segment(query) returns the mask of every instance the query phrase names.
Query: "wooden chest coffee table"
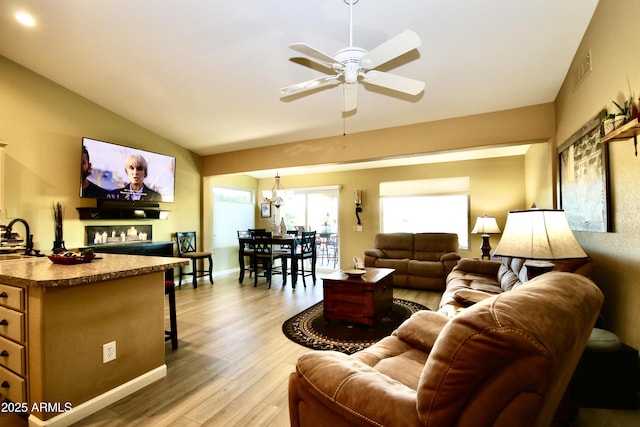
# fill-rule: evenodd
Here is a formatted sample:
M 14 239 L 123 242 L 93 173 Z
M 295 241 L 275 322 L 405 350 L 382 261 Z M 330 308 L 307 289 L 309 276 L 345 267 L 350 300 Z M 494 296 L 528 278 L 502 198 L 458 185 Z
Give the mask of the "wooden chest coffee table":
M 337 271 L 323 278 L 324 307 L 324 317 L 326 321 L 338 320 L 372 326 L 391 310 L 393 303 L 393 289 L 392 285 L 394 269 L 382 268 L 372 268 L 366 267 L 366 274 L 359 276 L 349 276 L 341 271 Z

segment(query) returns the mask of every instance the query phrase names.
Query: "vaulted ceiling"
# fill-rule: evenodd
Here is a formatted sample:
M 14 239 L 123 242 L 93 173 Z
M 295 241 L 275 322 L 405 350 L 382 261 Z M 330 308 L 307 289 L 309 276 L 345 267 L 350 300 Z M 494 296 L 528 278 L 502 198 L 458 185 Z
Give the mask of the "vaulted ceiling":
M 289 59 L 301 56 L 287 46 L 302 41 L 330 55 L 349 45 L 349 0 L 255 0 L 233 1 L 209 0 L 29 0 L 3 0 L 0 4 L 0 54 L 65 87 L 201 155 L 463 116 L 554 101 L 598 0 L 353 0 L 353 44 L 369 51 L 408 28 L 418 33 L 423 45 L 379 69 L 426 82 L 424 94 L 413 97 L 360 84 L 356 113 L 341 113 L 341 88 L 331 86 L 291 100 L 280 100 L 279 88 L 323 76 L 322 70 L 305 61 Z M 19 24 L 14 16 L 20 11 L 31 13 L 36 23 L 31 28 Z

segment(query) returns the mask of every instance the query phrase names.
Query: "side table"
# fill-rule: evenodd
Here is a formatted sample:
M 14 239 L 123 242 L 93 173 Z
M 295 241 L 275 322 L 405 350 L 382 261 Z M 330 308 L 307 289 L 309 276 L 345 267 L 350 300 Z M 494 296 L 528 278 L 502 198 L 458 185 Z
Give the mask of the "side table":
M 588 343 L 572 378 L 570 386 L 570 395 L 572 403 L 579 407 L 587 407 L 617 409 L 638 409 L 638 388 L 640 372 L 638 350 L 618 341 L 612 343 L 610 348 L 598 343 Z M 608 332 L 596 329 L 595 332 Z M 616 338 L 614 334 L 608 333 Z
M 391 310 L 393 303 L 393 275 L 395 269 L 366 267 L 366 274 L 359 276 L 349 276 L 340 270 L 323 278 L 324 308 L 324 317 L 326 321 L 337 320 L 372 326 Z

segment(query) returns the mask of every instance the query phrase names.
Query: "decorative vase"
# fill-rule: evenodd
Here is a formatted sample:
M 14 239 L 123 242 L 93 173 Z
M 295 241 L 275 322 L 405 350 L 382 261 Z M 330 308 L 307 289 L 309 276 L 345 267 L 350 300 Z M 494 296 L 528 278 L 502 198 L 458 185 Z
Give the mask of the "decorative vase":
M 59 250 L 61 249 L 66 250 L 64 245 L 63 234 L 63 207 L 60 201 L 53 204 L 53 205 L 54 231 L 55 240 L 54 241 L 52 250 Z

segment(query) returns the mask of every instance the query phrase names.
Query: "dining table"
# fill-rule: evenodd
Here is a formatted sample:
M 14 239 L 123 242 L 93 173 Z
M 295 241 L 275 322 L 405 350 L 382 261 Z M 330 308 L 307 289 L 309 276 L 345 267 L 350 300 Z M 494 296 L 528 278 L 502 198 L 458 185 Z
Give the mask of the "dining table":
M 296 251 L 301 239 L 301 236 L 289 235 L 284 235 L 280 236 L 274 235 L 275 236 L 267 237 L 262 240 L 263 244 L 266 238 L 266 243 L 275 246 L 279 246 L 288 250 L 292 261 L 291 265 L 292 287 L 295 288 L 297 281 L 297 273 L 298 267 L 297 262 L 295 262 Z M 239 253 L 238 258 L 240 269 L 239 278 L 239 282 L 242 283 L 244 279 L 245 267 L 245 247 L 250 246 L 254 240 L 254 238 L 250 236 L 245 237 L 238 237 L 239 245 Z M 286 272 L 283 272 L 283 285 L 286 285 Z

